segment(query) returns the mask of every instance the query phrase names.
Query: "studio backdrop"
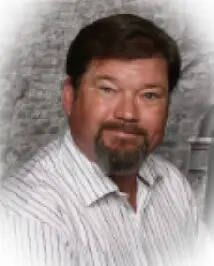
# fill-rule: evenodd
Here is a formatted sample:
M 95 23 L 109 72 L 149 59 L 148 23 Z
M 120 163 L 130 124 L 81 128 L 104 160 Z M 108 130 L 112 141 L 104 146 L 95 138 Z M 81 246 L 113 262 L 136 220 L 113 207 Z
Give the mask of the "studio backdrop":
M 199 138 L 201 122 L 214 101 L 213 87 L 214 79 L 212 72 L 214 65 L 214 38 L 212 32 L 212 26 L 211 1 L 175 0 L 141 0 L 137 1 L 123 0 L 36 0 L 9 1 L 1 1 L 0 12 L 0 97 L 0 147 L 1 177 L 9 170 L 13 169 L 33 155 L 39 147 L 47 143 L 59 133 L 66 123 L 61 104 L 62 83 L 65 77 L 64 71 L 65 59 L 69 44 L 82 26 L 100 17 L 115 13 L 133 13 L 152 20 L 169 33 L 177 41 L 182 57 L 182 77 L 172 96 L 166 133 L 163 143 L 155 152 L 160 153 L 174 163 L 189 178 L 197 197 L 198 202 L 202 207 L 204 198 L 206 179 L 206 160 L 204 160 L 199 172 L 190 173 L 192 153 L 192 149 L 196 142 L 188 140 Z M 206 158 L 208 144 L 203 146 Z

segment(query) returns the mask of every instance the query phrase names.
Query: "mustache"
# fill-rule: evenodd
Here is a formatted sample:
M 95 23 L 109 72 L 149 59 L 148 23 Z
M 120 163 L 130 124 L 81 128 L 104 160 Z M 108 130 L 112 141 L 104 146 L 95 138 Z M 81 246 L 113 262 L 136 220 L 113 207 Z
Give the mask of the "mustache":
M 110 122 L 106 122 L 101 125 L 99 132 L 100 133 L 104 130 L 113 130 L 123 132 L 123 133 L 137 135 L 142 136 L 146 136 L 148 135 L 147 130 L 144 129 L 139 127 L 137 124 L 126 123 Z

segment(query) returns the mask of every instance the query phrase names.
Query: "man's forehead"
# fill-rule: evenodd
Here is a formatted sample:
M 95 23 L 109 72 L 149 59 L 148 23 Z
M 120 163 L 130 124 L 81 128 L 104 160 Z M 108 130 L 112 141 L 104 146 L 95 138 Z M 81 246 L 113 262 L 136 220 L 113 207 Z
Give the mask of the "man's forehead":
M 167 63 L 165 59 L 160 57 L 155 57 L 151 58 L 147 58 L 129 59 L 93 59 L 90 63 L 87 69 L 87 72 L 91 72 L 98 73 L 104 70 L 114 73 L 113 69 L 118 68 L 118 71 L 122 66 L 122 68 L 127 69 L 139 70 L 144 68 L 151 69 L 155 67 L 153 66 L 159 67 L 157 66 L 167 67 Z M 119 72 L 115 73 L 116 74 Z
M 130 60 L 126 59 L 97 59 L 92 61 L 89 66 L 85 74 L 85 78 L 91 79 L 95 82 L 101 80 L 107 80 L 116 83 L 122 81 L 129 82 L 129 81 L 138 83 L 141 82 L 145 82 L 147 83 L 154 82 L 158 84 L 162 84 L 165 88 L 168 83 L 168 78 L 167 65 L 166 61 L 162 58 L 147 58 L 145 59 L 134 59 Z

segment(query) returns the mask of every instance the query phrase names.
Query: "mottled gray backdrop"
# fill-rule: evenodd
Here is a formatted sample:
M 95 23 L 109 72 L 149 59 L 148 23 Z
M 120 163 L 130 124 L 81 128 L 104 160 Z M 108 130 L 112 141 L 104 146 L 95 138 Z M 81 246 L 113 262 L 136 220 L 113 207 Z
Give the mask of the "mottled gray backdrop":
M 178 86 L 173 94 L 170 109 L 170 115 L 163 144 L 157 151 L 177 165 L 183 173 L 188 174 L 189 145 L 188 138 L 192 136 L 197 136 L 201 119 L 213 102 L 213 78 L 212 71 L 214 64 L 214 39 L 211 28 L 208 1 L 174 0 L 90 0 L 24 0 L 21 5 L 10 3 L 9 7 L 2 8 L 4 4 L 0 4 L 1 11 L 0 15 L 5 15 L 0 27 L 0 93 L 1 97 L 0 114 L 0 135 L 1 175 L 8 169 L 13 169 L 17 163 L 21 163 L 28 158 L 41 146 L 48 142 L 62 129 L 66 122 L 61 105 L 61 96 L 62 82 L 64 78 L 64 66 L 67 49 L 71 41 L 77 33 L 80 27 L 102 16 L 118 12 L 123 13 L 132 13 L 141 15 L 152 20 L 162 27 L 177 40 L 183 60 L 182 71 L 182 77 Z M 193 187 L 198 192 L 197 181 L 191 180 Z M 196 193 L 198 198 L 202 197 Z

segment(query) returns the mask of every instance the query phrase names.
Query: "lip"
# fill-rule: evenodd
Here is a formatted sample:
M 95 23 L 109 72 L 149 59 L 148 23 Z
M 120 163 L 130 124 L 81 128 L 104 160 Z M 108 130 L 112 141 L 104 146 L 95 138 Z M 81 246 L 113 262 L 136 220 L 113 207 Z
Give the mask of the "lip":
M 113 131 L 113 135 L 123 138 L 132 138 L 132 139 L 137 137 L 137 135 L 136 134 L 121 132 L 123 131 Z

